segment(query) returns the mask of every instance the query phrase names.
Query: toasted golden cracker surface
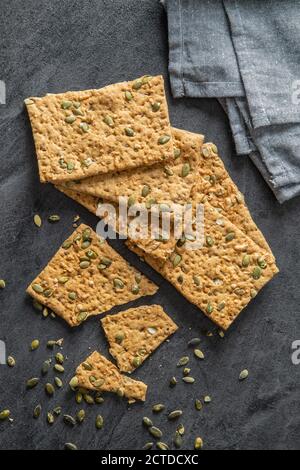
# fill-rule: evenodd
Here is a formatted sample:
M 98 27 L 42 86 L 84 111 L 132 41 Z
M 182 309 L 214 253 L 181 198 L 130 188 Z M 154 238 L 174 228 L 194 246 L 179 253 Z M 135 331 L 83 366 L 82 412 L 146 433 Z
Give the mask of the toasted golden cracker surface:
M 147 385 L 140 381 L 133 380 L 132 378 L 122 375 L 114 364 L 113 364 L 98 352 L 94 351 L 76 370 L 76 376 L 78 380 L 78 386 L 90 390 L 116 393 L 121 396 L 124 396 L 130 400 L 138 400 L 145 401 L 147 389 Z
M 114 84 L 97 90 L 73 91 L 57 94 L 50 94 L 40 98 L 32 97 L 25 100 L 30 119 L 37 155 L 41 182 L 54 182 L 78 179 L 97 174 L 103 174 L 153 164 L 160 161 L 166 161 L 173 157 L 173 145 L 162 76 L 150 77 L 146 76 L 134 81 Z
M 141 365 L 157 347 L 179 328 L 173 321 L 164 311 L 160 305 L 151 305 L 149 306 L 141 306 L 136 308 L 132 308 L 114 315 L 108 315 L 100 321 L 104 330 L 110 346 L 110 352 L 117 362 L 118 368 L 123 372 L 131 372 Z
M 78 325 L 90 316 L 102 313 L 117 305 L 121 305 L 146 295 L 152 295 L 157 291 L 158 287 L 135 269 L 114 250 L 89 227 L 82 223 L 63 244 L 51 261 L 28 287 L 27 292 L 41 303 L 48 307 L 65 320 L 72 326 Z
M 65 183 L 68 188 L 94 196 L 102 198 L 107 201 L 112 201 L 118 203 L 120 197 L 126 197 L 137 203 L 144 203 L 149 206 L 156 202 L 157 204 L 164 203 L 169 204 L 174 203 L 179 204 L 183 204 L 189 200 L 192 187 L 198 177 L 198 165 L 201 154 L 201 148 L 204 137 L 199 134 L 193 134 L 189 132 L 172 128 L 172 132 L 174 147 L 174 159 L 164 164 L 160 163 L 151 166 L 138 168 L 120 172 L 103 175 L 99 175 L 84 179 Z

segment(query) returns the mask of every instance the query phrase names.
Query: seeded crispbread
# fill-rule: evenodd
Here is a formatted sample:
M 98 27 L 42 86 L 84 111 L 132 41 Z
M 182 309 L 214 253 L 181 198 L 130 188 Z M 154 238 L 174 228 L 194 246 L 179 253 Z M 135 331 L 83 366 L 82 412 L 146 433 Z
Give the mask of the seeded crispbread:
M 152 295 L 157 291 L 158 287 L 135 269 L 114 250 L 89 227 L 82 223 L 64 243 L 49 263 L 30 285 L 26 290 L 30 295 L 42 304 L 48 307 L 65 320 L 72 326 L 76 326 L 90 316 L 102 313 L 117 305 L 123 304 L 146 295 Z
M 218 154 L 218 150 L 215 144 L 211 143 L 205 143 L 202 147 L 201 156 L 199 160 L 199 176 L 192 192 L 192 199 L 197 203 L 208 202 L 214 207 L 219 210 L 221 214 L 238 227 L 256 243 L 261 247 L 271 253 L 271 250 L 261 231 L 257 227 L 244 201 L 244 197 L 231 178 L 225 168 L 222 160 Z
M 181 292 L 190 302 L 196 305 L 213 321 L 219 326 L 226 330 L 250 301 L 278 271 L 272 254 L 259 246 L 239 229 L 223 216 L 220 219 L 220 213 L 206 202 L 205 205 L 205 243 L 203 247 L 195 250 L 189 250 L 184 246 L 178 247 L 167 262 L 161 265 L 128 241 L 127 246 L 138 254 L 143 256 L 146 261 Z
M 204 138 L 201 134 L 195 134 L 182 130 L 172 128 L 172 132 L 174 148 L 174 159 L 165 164 L 160 163 L 147 167 L 141 167 L 134 169 L 111 174 L 95 176 L 81 180 L 69 182 L 64 182 L 67 187 L 93 196 L 100 197 L 107 201 L 112 201 L 118 203 L 120 197 L 127 197 L 137 203 L 144 203 L 149 205 L 153 202 L 171 204 L 169 203 L 184 204 L 189 200 L 192 186 L 196 181 L 198 174 L 197 170 L 200 157 L 200 151 Z
M 149 306 L 141 306 L 136 308 L 132 308 L 114 315 L 108 315 L 100 321 L 102 325 L 110 346 L 109 350 L 111 354 L 117 362 L 118 368 L 123 372 L 131 372 L 141 365 L 157 347 L 179 328 L 173 321 L 164 311 L 160 305 L 151 305 Z
M 103 174 L 153 164 L 160 161 L 166 161 L 173 157 L 173 145 L 162 76 L 150 77 L 146 76 L 134 81 L 118 83 L 96 90 L 73 91 L 57 94 L 49 94 L 41 98 L 32 97 L 25 100 L 31 123 L 39 166 L 40 180 L 54 182 L 79 179 L 97 174 Z
M 139 400 L 144 401 L 146 400 L 147 385 L 140 381 L 137 381 L 120 373 L 116 366 L 95 350 L 84 362 L 77 367 L 76 372 L 76 376 L 78 380 L 78 386 L 90 390 L 116 393 L 121 396 L 124 396 L 131 401 Z

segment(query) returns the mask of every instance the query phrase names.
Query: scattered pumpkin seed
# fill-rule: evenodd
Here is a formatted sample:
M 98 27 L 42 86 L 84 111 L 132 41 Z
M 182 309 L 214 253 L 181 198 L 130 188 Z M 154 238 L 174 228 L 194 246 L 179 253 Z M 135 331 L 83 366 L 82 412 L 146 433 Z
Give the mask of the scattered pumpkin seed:
M 0 414 L 0 421 L 3 421 L 9 418 L 11 413 L 10 414 L 10 410 L 9 409 L 5 409 L 1 411 Z
M 50 396 L 53 396 L 55 392 L 54 386 L 50 383 L 46 383 L 45 388 L 46 393 Z
M 173 441 L 175 446 L 177 449 L 181 448 L 182 444 L 183 444 L 183 440 L 182 437 L 178 431 L 176 431 L 175 434 L 174 441 Z
M 182 173 L 181 171 L 182 177 L 186 177 L 190 172 L 191 168 L 190 169 L 190 165 L 189 163 L 185 163 L 182 167 Z
M 14 367 L 16 363 L 16 362 L 13 356 L 8 356 L 7 359 L 7 365 L 10 367 Z
M 41 414 L 42 408 L 41 404 L 40 404 L 36 405 L 36 406 L 33 411 L 33 416 L 35 419 L 39 418 L 40 414 Z
M 140 287 L 136 284 L 134 285 L 133 286 L 131 290 L 132 293 L 136 295 L 137 294 L 139 293 L 140 289 Z
M 60 415 L 62 411 L 62 407 L 61 406 L 57 406 L 53 409 L 53 413 L 57 416 L 58 416 Z
M 58 377 L 54 377 L 54 380 L 55 384 L 58 388 L 62 388 L 63 387 L 63 383 L 61 379 Z
M 85 261 L 81 261 L 79 265 L 81 269 L 87 269 L 91 264 L 91 262 L 87 260 L 83 260 Z
M 177 381 L 176 377 L 173 377 L 171 378 L 169 383 L 170 387 L 172 387 L 176 386 L 177 382 Z
M 153 446 L 153 442 L 148 442 L 143 446 L 143 450 L 150 450 Z
M 34 224 L 38 227 L 40 228 L 42 224 L 42 220 L 40 216 L 37 214 L 35 214 L 34 217 Z
M 75 165 L 74 163 L 70 161 L 71 162 L 67 162 L 67 169 L 69 173 L 70 171 L 70 173 L 74 170 L 75 166 Z
M 68 240 L 67 240 L 62 244 L 62 248 L 65 249 L 69 249 L 71 247 L 72 243 L 72 241 Z
M 250 296 L 251 294 L 251 298 L 254 298 L 258 295 L 258 291 L 255 289 L 251 289 Z
M 75 451 L 78 450 L 77 446 L 74 444 L 70 442 L 66 443 L 64 445 L 65 450 Z
M 252 276 L 254 280 L 259 280 L 262 274 L 262 272 L 261 268 L 257 266 L 253 269 Z
M 100 404 L 104 403 L 104 398 L 101 396 L 96 396 L 95 398 L 95 402 L 98 404 Z
M 198 450 L 202 449 L 203 445 L 203 439 L 202 441 L 201 437 L 196 437 L 195 441 L 194 442 L 194 447 L 197 451 Z
M 42 311 L 42 314 L 44 318 L 47 318 L 49 314 L 49 312 L 47 308 L 48 307 L 44 307 Z
M 50 412 L 48 412 L 47 415 L 47 420 L 48 424 L 52 425 L 54 422 L 54 415 Z
M 156 443 L 157 448 L 160 450 L 169 450 L 169 446 L 166 443 L 162 442 L 160 442 L 160 441 Z
M 29 389 L 31 389 L 35 387 L 39 382 L 39 378 L 35 377 L 28 379 L 26 383 L 26 387 Z
M 179 367 L 187 365 L 189 362 L 189 358 L 188 356 L 184 356 L 180 358 L 177 364 L 177 367 Z
M 71 415 L 65 414 L 63 417 L 63 419 L 64 423 L 69 425 L 73 427 L 74 426 L 76 425 L 76 421 Z
M 165 409 L 165 405 L 161 404 L 155 404 L 156 405 L 153 405 L 152 410 L 155 414 L 156 413 L 163 411 Z
M 191 369 L 186 367 L 183 369 L 183 375 L 186 376 L 190 374 Z
M 68 298 L 71 300 L 76 300 L 77 296 L 76 292 L 71 292 L 68 294 Z
M 52 291 L 54 290 L 49 288 L 45 290 L 44 289 L 43 295 L 48 298 L 48 297 L 52 296 L 54 291 Z
M 112 117 L 108 115 L 107 115 L 103 118 L 103 122 L 109 126 L 110 127 L 114 127 L 114 121 Z
M 144 426 L 149 427 L 149 428 L 153 426 L 153 423 L 151 419 L 147 417 L 143 417 L 142 423 L 143 421 Z
M 85 393 L 83 397 L 85 402 L 86 402 L 86 403 L 91 405 L 95 403 L 95 401 L 92 395 L 91 395 L 87 393 Z
M 182 436 L 184 435 L 185 431 L 184 425 L 183 424 L 179 424 L 176 431 L 177 432 Z
M 76 419 L 78 423 L 82 423 L 84 421 L 85 417 L 86 414 L 84 409 L 80 409 L 76 414 Z
M 202 408 L 203 407 L 202 404 L 201 400 L 197 399 L 195 401 L 195 406 L 196 410 L 200 411 Z
M 149 427 L 149 431 L 152 436 L 156 438 L 161 438 L 163 434 L 161 430 L 158 428 L 154 426 L 150 426 L 152 427 Z
M 199 345 L 201 342 L 200 338 L 193 338 L 188 342 L 188 346 L 191 347 L 193 347 Z
M 225 237 L 226 242 L 230 242 L 234 240 L 236 236 L 237 235 L 233 232 L 229 232 Z
M 182 378 L 182 379 L 185 383 L 192 384 L 196 381 L 195 380 L 193 377 L 189 376 L 185 377 Z
M 130 207 L 134 205 L 136 201 L 135 200 L 134 196 L 130 196 L 128 199 L 127 203 L 128 207 Z
M 121 332 L 119 332 L 115 335 L 115 339 L 118 344 L 121 344 L 125 337 L 124 333 L 120 331 Z
M 65 117 L 65 122 L 69 124 L 73 124 L 75 122 L 76 118 L 74 115 L 70 115 Z
M 51 364 L 51 360 L 49 359 L 45 361 L 44 362 L 42 366 L 42 370 L 41 368 L 42 375 L 46 375 L 48 372 L 50 368 Z
M 204 359 L 204 357 L 205 357 L 203 352 L 199 349 L 195 349 L 194 351 L 194 355 L 199 359 Z
M 247 369 L 243 369 L 245 370 L 242 370 L 239 376 L 239 380 L 241 381 L 247 379 L 249 375 L 249 373 Z
M 164 135 L 162 136 L 158 139 L 158 143 L 159 145 L 163 145 L 169 142 L 171 138 L 171 136 L 169 135 Z
M 154 102 L 151 106 L 153 112 L 155 112 L 159 111 L 161 104 L 160 102 Z
M 211 401 L 211 397 L 209 396 L 205 396 L 204 399 L 204 403 L 210 403 Z
M 78 391 L 77 393 L 76 391 L 75 400 L 77 404 L 80 404 L 82 402 L 83 398 L 83 397 L 82 393 Z
M 148 333 L 152 335 L 156 334 L 157 330 L 155 327 L 148 327 L 147 330 Z
M 52 214 L 54 215 L 50 215 L 48 218 L 48 221 L 51 223 L 55 223 L 59 221 L 60 221 L 60 216 L 56 214 Z
M 64 355 L 62 353 L 58 352 L 57 352 L 55 356 L 55 359 L 57 363 L 62 364 L 63 364 L 64 360 Z
M 170 420 L 174 420 L 180 417 L 181 415 L 182 417 L 183 411 L 178 409 L 179 410 L 175 410 L 169 413 L 168 418 Z
M 104 420 L 102 416 L 101 415 L 97 415 L 95 422 L 96 428 L 98 429 L 102 429 L 104 425 Z
M 131 137 L 133 137 L 135 134 L 133 129 L 131 128 L 125 128 L 125 132 L 126 136 Z
M 60 373 L 63 373 L 64 372 L 64 368 L 63 365 L 59 364 L 55 364 L 53 368 L 55 368 L 53 369 Z

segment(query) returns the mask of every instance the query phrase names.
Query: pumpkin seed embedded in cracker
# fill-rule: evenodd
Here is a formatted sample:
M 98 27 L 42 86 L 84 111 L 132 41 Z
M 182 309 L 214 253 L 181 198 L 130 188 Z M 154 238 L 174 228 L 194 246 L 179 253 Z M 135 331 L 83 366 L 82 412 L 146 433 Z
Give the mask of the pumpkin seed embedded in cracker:
M 257 266 L 253 269 L 252 276 L 254 280 L 259 280 L 262 274 L 262 272 L 261 268 Z
M 181 173 L 182 177 L 184 177 L 188 176 L 188 175 L 190 172 L 191 168 L 189 163 L 185 163 L 182 167 L 182 171 Z
M 161 136 L 158 140 L 158 144 L 163 145 L 169 142 L 171 138 L 171 136 L 169 135 L 165 135 Z

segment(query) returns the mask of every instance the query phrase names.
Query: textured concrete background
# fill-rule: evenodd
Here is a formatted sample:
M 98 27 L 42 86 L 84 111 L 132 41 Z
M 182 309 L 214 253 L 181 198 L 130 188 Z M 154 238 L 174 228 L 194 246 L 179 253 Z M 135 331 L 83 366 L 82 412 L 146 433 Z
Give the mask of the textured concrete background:
M 140 449 L 150 438 L 140 422 L 144 414 L 152 417 L 151 405 L 158 402 L 166 404 L 167 411 L 154 417 L 154 421 L 164 432 L 163 441 L 170 443 L 177 424 L 166 422 L 166 412 L 176 408 L 184 409 L 182 421 L 187 429 L 183 448 L 192 449 L 195 436 L 201 435 L 207 449 L 300 449 L 300 412 L 299 397 L 300 367 L 291 363 L 291 342 L 300 338 L 299 246 L 299 199 L 280 207 L 248 158 L 240 158 L 235 155 L 226 117 L 215 100 L 173 100 L 168 87 L 167 68 L 168 57 L 166 21 L 162 6 L 155 0 L 64 0 L 40 1 L 2 0 L 0 23 L 1 38 L 0 59 L 0 79 L 7 83 L 7 105 L 0 105 L 0 144 L 1 166 L 0 179 L 1 239 L 0 278 L 6 278 L 7 286 L 0 294 L 0 338 L 6 342 L 8 353 L 16 356 L 17 364 L 14 370 L 0 365 L 0 409 L 10 408 L 15 421 L 0 423 L 0 447 L 18 449 L 61 449 L 66 441 L 75 442 L 81 449 Z M 65 338 L 63 353 L 68 356 L 64 381 L 72 377 L 75 366 L 94 348 L 107 354 L 107 345 L 97 317 L 72 330 L 61 320 L 41 319 L 26 296 L 25 289 L 71 231 L 74 214 L 80 214 L 82 222 L 95 226 L 96 218 L 48 185 L 39 184 L 33 141 L 28 118 L 22 102 L 27 96 L 67 90 L 97 87 L 147 74 L 163 73 L 166 79 L 171 121 L 174 126 L 206 134 L 208 140 L 215 141 L 232 176 L 244 193 L 255 219 L 269 241 L 277 257 L 281 273 L 251 304 L 222 340 L 216 333 L 216 329 L 203 314 L 187 302 L 167 283 L 142 263 L 119 242 L 112 243 L 123 255 L 160 285 L 160 291 L 149 301 L 161 303 L 181 328 L 169 343 L 165 343 L 134 375 L 150 385 L 147 403 L 130 406 L 114 396 L 108 396 L 103 405 L 85 406 L 87 414 L 86 422 L 72 429 L 62 423 L 61 417 L 51 428 L 46 422 L 45 413 L 56 405 L 61 404 L 65 413 L 74 413 L 79 408 L 67 386 L 50 399 L 45 396 L 42 385 L 31 391 L 25 391 L 25 381 L 32 376 L 38 376 L 42 362 L 52 354 L 44 345 L 48 339 Z M 189 339 L 200 334 L 206 358 L 203 363 L 191 358 L 192 375 L 197 379 L 194 385 L 179 384 L 171 391 L 167 384 L 172 375 L 182 376 L 176 366 L 177 359 L 187 352 L 186 344 Z M 61 222 L 54 226 L 45 221 L 41 230 L 34 226 L 32 219 L 37 212 L 45 219 L 52 213 L 61 214 Z M 211 395 L 213 401 L 200 412 L 194 410 L 194 400 L 207 394 Z M 104 414 L 105 430 L 95 431 L 94 420 L 97 413 Z M 38 421 L 32 419 L 32 410 L 39 401 L 43 406 L 43 414 Z M 238 380 L 239 372 L 246 367 L 250 372 L 250 378 L 241 384 Z M 29 344 L 33 338 L 40 338 L 41 348 L 29 353 Z M 214 332 L 214 337 L 205 337 L 205 329 Z

